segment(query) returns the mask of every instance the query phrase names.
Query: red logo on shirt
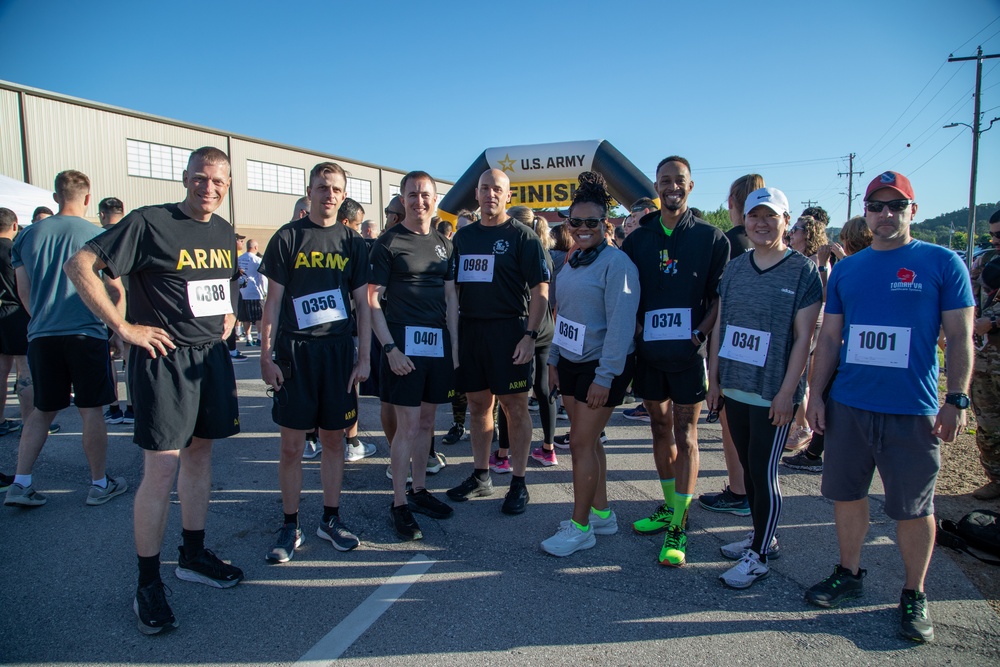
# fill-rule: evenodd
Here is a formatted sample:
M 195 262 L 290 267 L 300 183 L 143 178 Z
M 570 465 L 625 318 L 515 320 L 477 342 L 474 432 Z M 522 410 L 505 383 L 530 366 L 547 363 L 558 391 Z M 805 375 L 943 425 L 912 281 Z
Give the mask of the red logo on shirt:
M 908 283 L 912 283 L 915 278 L 915 272 L 906 268 L 902 268 L 897 271 L 897 276 L 901 282 Z

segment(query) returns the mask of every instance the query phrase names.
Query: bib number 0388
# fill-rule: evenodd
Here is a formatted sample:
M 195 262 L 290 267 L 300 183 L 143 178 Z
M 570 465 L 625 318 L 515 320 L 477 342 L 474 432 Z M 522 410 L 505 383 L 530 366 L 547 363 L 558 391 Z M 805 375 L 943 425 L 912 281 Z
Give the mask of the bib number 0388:
M 187 283 L 187 289 L 190 309 L 195 317 L 202 317 L 222 315 L 232 313 L 229 287 L 230 283 L 227 279 L 211 279 L 207 280 L 191 281 Z

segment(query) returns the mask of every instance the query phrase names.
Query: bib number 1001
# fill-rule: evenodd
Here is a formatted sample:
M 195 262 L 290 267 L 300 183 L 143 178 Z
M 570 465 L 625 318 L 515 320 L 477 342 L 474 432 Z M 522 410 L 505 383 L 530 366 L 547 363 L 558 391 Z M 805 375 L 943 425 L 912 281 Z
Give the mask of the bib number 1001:
M 733 331 L 731 342 L 732 347 L 742 349 L 753 351 L 760 351 L 761 341 L 761 336 L 748 333 L 744 331 Z
M 892 333 L 888 334 L 883 331 L 876 332 L 872 331 L 858 331 L 859 340 L 858 344 L 861 349 L 887 351 L 895 351 L 896 347 L 897 333 Z

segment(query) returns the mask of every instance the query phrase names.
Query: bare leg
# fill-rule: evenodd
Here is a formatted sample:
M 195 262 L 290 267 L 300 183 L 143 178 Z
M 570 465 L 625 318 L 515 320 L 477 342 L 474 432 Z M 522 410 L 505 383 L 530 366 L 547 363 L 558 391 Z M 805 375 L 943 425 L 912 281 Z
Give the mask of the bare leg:
M 860 558 L 862 546 L 869 527 L 869 505 L 867 497 L 856 501 L 842 502 L 834 502 L 834 509 L 840 555 L 840 565 L 853 573 L 857 573 L 860 566 Z
M 499 397 L 500 405 L 505 414 L 507 419 L 510 450 L 510 459 L 513 475 L 520 477 L 525 476 L 530 449 L 532 428 L 530 414 L 528 407 L 528 392 L 503 395 Z
M 190 531 L 205 530 L 211 489 L 212 465 L 212 441 L 193 437 L 190 445 L 180 451 L 180 465 L 177 480 L 178 496 L 181 504 L 182 528 Z
M 897 522 L 897 541 L 904 563 L 906 580 L 904 588 L 917 591 L 923 591 L 924 581 L 930 562 L 934 545 L 936 529 L 934 515 Z
M 33 396 L 33 384 L 28 365 L 26 356 L 16 356 L 14 359 L 17 370 L 16 391 L 19 403 L 22 422 L 22 428 L 30 414 L 34 411 Z
M 23 475 L 31 474 L 33 467 L 48 436 L 48 430 L 57 412 L 34 410 L 24 422 L 20 439 L 16 474 Z
M 390 451 L 390 465 L 393 478 L 394 506 L 401 507 L 407 504 L 405 492 L 406 488 L 406 479 L 410 472 L 411 460 L 414 464 L 412 468 L 414 489 L 416 489 L 417 476 L 418 470 L 422 471 L 425 479 L 426 473 L 426 454 L 422 461 L 413 453 L 421 441 L 421 408 L 410 406 L 392 406 L 395 411 L 397 427 Z M 425 443 L 424 447 L 429 451 L 429 443 Z M 426 481 L 422 478 L 421 485 Z
M 108 439 L 107 432 L 107 426 L 104 421 L 101 407 L 95 408 L 80 408 L 79 411 L 82 419 L 83 449 L 90 467 L 92 480 L 99 480 L 105 476 Z
M 744 472 L 728 428 L 728 421 L 725 409 L 720 412 L 720 420 L 722 427 L 723 450 L 727 471 L 729 488 L 734 494 L 741 495 L 746 495 L 744 479 Z M 798 412 L 805 413 L 804 409 Z
M 674 463 L 677 457 L 677 449 L 674 436 L 673 415 L 670 401 L 658 402 L 644 399 L 643 404 L 649 414 L 652 438 L 654 463 L 659 479 L 663 480 L 675 478 Z
M 144 469 L 143 478 L 135 495 L 134 508 L 134 531 L 137 554 L 142 557 L 154 556 L 160 553 L 170 504 L 170 493 L 173 487 L 179 460 L 179 451 L 155 451 L 145 450 L 144 455 Z
M 382 401 L 381 406 L 380 417 L 386 439 L 391 444 L 394 440 L 397 427 L 395 410 L 393 406 Z
M 325 451 L 334 455 L 324 456 L 321 462 L 320 470 L 323 489 L 323 505 L 330 507 L 339 507 L 345 464 L 343 453 L 344 449 L 344 430 L 329 431 L 324 429 L 319 429 L 319 439 Z
M 279 486 L 281 492 L 283 512 L 287 514 L 297 513 L 300 504 L 303 474 L 301 458 L 305 448 L 305 441 L 306 431 L 280 427 L 280 445 L 278 470 Z
M 573 478 L 574 500 L 573 520 L 584 527 L 589 524 L 590 507 L 607 506 L 606 481 L 606 470 L 602 464 L 603 449 L 599 441 L 600 432 L 604 429 L 613 410 L 612 408 L 600 408 L 595 410 L 569 396 L 563 396 L 563 403 L 573 424 L 570 434 L 570 446 L 573 464 Z
M 696 483 L 699 471 L 699 453 L 697 435 L 697 422 L 701 407 L 701 403 L 690 405 L 680 405 L 675 403 L 673 407 L 674 435 L 676 445 L 677 457 L 674 463 L 675 488 L 677 493 L 690 495 L 694 493 Z
M 471 420 L 470 437 L 474 461 L 474 469 L 488 469 L 488 462 L 494 426 L 493 414 L 492 410 L 494 397 L 488 390 L 467 393 Z

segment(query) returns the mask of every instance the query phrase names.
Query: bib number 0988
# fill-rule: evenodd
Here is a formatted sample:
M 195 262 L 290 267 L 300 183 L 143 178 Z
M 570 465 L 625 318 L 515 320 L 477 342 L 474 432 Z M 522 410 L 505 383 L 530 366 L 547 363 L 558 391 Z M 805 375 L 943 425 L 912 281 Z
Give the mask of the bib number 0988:
M 463 260 L 463 271 L 485 271 L 489 269 L 489 263 L 487 259 L 484 258 L 468 257 Z

